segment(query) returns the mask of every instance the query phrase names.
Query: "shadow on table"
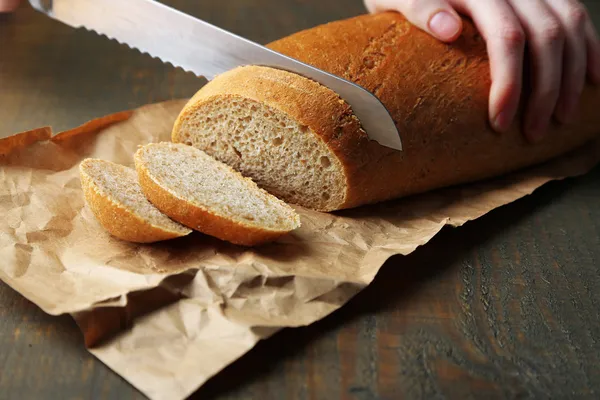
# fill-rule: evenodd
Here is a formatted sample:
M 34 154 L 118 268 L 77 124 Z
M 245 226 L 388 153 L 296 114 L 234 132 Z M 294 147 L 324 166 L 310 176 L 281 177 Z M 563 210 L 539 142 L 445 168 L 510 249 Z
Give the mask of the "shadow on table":
M 412 297 L 416 295 L 424 285 L 452 269 L 456 269 L 458 261 L 466 257 L 468 253 L 561 197 L 572 188 L 571 184 L 553 182 L 538 190 L 534 195 L 495 210 L 483 218 L 469 223 L 458 229 L 446 228 L 428 244 L 406 257 L 399 256 L 391 258 L 380 271 L 373 283 L 351 300 L 343 307 L 328 317 L 307 327 L 283 330 L 267 340 L 261 342 L 247 354 L 210 380 L 191 397 L 191 399 L 203 399 L 219 397 L 259 379 L 275 370 L 281 370 L 284 361 L 304 351 L 310 343 L 323 336 L 336 331 L 365 315 L 377 314 L 388 309 L 401 310 Z

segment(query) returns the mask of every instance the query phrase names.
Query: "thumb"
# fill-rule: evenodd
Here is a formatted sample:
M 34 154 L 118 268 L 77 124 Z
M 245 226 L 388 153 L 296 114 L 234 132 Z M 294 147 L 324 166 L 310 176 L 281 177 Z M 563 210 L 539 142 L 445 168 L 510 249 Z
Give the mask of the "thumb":
M 9 12 L 11 12 L 17 9 L 19 4 L 21 0 L 0 0 L 0 13 Z
M 403 14 L 411 23 L 425 31 L 441 41 L 450 42 L 458 38 L 462 31 L 462 20 L 452 6 L 445 0 L 365 0 L 366 7 L 371 12 L 378 12 L 386 10 L 396 10 Z

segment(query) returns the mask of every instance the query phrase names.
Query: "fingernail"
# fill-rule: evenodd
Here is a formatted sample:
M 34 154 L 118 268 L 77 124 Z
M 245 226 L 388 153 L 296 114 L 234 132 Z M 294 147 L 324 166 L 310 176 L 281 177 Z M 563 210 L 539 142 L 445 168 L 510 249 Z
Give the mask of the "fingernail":
M 447 40 L 453 38 L 458 32 L 460 28 L 460 24 L 456 17 L 449 13 L 445 11 L 441 11 L 434 15 L 430 20 L 429 25 L 429 29 L 436 35 L 441 39 Z
M 508 114 L 506 111 L 502 111 L 497 114 L 497 115 L 493 120 L 493 125 L 495 130 L 499 132 L 503 132 L 508 128 L 509 122 L 508 118 Z

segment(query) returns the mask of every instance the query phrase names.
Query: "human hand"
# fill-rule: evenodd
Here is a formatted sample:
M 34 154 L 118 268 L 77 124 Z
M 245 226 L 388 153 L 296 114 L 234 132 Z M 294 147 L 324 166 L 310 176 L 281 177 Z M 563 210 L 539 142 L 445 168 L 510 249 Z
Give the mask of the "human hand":
M 505 131 L 515 118 L 521 93 L 524 56 L 531 58 L 532 74 L 532 92 L 525 110 L 525 134 L 533 143 L 544 138 L 552 116 L 562 123 L 567 123 L 574 118 L 587 75 L 595 84 L 600 83 L 600 40 L 586 9 L 579 0 L 364 0 L 368 10 L 372 12 L 395 10 L 400 12 L 412 23 L 442 41 L 451 43 L 460 36 L 463 24 L 457 13 L 469 16 L 485 40 L 490 61 L 492 83 L 489 100 L 489 118 L 494 129 L 500 132 Z M 531 54 L 524 54 L 526 40 Z
M 21 0 L 0 0 L 0 13 L 10 12 L 15 11 L 18 6 Z

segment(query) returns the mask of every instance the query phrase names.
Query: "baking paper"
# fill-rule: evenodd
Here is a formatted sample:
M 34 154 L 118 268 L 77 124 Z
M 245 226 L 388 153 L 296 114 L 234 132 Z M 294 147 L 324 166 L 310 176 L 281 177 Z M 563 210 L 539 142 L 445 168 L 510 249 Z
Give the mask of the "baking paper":
M 369 207 L 328 214 L 298 208 L 303 227 L 271 244 L 253 249 L 241 248 L 198 233 L 176 240 L 144 246 L 120 241 L 103 230 L 84 203 L 77 166 L 86 157 L 97 157 L 133 167 L 133 154 L 139 145 L 169 140 L 172 125 L 186 100 L 154 104 L 95 120 L 74 130 L 53 136 L 47 127 L 0 140 L 0 263 L 0 278 L 50 315 L 71 314 L 82 329 L 88 350 L 151 399 L 183 399 L 255 345 L 283 328 L 307 325 L 327 316 L 367 286 L 388 258 L 398 254 L 407 255 L 430 240 L 447 224 L 456 227 L 527 195 L 549 181 L 584 174 L 600 161 L 600 140 L 541 166 L 488 181 L 456 187 Z

